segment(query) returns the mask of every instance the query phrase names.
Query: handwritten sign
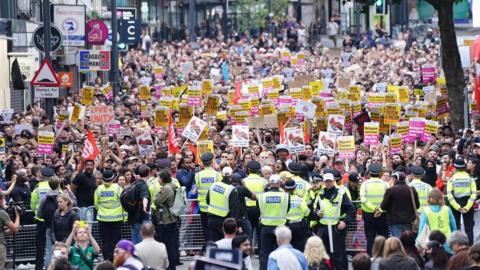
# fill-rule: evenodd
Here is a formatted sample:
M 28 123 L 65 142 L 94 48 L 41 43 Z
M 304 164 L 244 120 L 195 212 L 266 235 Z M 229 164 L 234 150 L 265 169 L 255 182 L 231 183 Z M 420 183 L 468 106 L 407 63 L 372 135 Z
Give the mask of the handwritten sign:
M 94 124 L 99 125 L 108 123 L 114 119 L 114 110 L 112 106 L 102 105 L 97 105 L 90 108 L 90 121 Z

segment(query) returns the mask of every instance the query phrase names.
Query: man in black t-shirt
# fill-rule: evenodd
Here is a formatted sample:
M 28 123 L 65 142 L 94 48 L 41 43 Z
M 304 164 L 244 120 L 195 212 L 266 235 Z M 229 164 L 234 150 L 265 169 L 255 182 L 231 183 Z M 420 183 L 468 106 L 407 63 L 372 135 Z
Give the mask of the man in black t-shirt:
M 150 201 L 151 200 L 149 190 L 147 183 L 150 173 L 150 169 L 147 165 L 143 165 L 138 168 L 138 173 L 140 177 L 134 184 L 135 186 L 135 201 L 139 201 L 143 202 L 138 206 L 138 211 L 128 212 L 128 221 L 131 226 L 132 242 L 136 244 L 142 241 L 140 233 L 141 227 L 144 222 L 150 219 L 149 213 Z
M 231 177 L 231 184 L 235 187 L 236 191 L 237 189 L 240 208 L 239 215 L 237 223 L 242 229 L 243 233 L 248 235 L 252 235 L 252 227 L 248 218 L 245 198 L 248 198 L 252 200 L 257 200 L 256 195 L 251 192 L 248 188 L 243 185 L 241 174 L 233 173 Z
M 71 186 L 72 191 L 75 195 L 77 199 L 77 204 L 79 208 L 79 217 L 81 220 L 85 220 L 92 223 L 94 218 L 93 213 L 94 199 L 94 195 L 96 188 L 96 181 L 93 173 L 95 166 L 95 162 L 92 160 L 84 160 L 84 171 L 76 176 L 73 180 Z

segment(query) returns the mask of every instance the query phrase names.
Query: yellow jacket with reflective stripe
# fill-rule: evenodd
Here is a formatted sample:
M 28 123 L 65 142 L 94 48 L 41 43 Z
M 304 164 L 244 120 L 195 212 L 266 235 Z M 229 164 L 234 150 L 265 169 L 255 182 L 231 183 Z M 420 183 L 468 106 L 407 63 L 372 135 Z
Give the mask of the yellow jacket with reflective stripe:
M 476 196 L 477 189 L 475 181 L 467 172 L 463 171 L 459 171 L 454 173 L 450 179 L 447 184 L 447 196 L 449 203 L 451 207 L 458 211 L 462 207 L 469 211 L 471 207 L 472 207 L 477 195 Z M 464 197 L 469 197 L 466 206 L 462 206 L 455 200 L 457 199 L 466 198 Z
M 151 209 L 154 210 L 156 209 L 156 206 L 154 202 L 155 196 L 161 191 L 162 187 L 157 178 L 150 182 L 149 188 L 149 192 L 151 200 Z
M 341 207 L 343 199 L 344 194 L 345 194 L 344 190 L 340 189 L 339 189 L 336 197 L 331 202 L 330 200 L 326 198 L 322 199 L 319 200 L 319 205 L 317 208 L 323 212 L 323 216 L 320 219 L 320 223 L 323 225 L 336 225 L 340 221 L 341 215 L 340 216 L 341 211 Z
M 310 212 L 310 210 L 304 200 L 304 199 L 296 195 L 291 195 L 290 198 L 290 205 L 289 210 L 287 214 L 287 220 L 291 223 L 296 223 L 301 222 L 304 218 L 308 216 Z
M 108 187 L 104 184 L 100 185 L 96 190 L 94 196 L 94 205 L 97 211 L 97 220 L 105 222 L 114 222 L 123 221 L 124 217 L 127 213 L 124 211 L 122 206 L 120 202 L 120 195 L 123 189 L 117 184 L 112 182 Z
M 264 193 L 259 196 L 258 201 L 260 212 L 260 224 L 268 226 L 277 226 L 286 224 L 286 220 L 288 207 L 289 203 L 289 194 L 285 192 L 281 191 L 269 191 Z
M 309 182 L 306 181 L 299 176 L 295 176 L 291 178 L 295 181 L 296 185 L 294 194 L 298 196 L 303 198 L 308 190 L 309 190 L 311 186 Z
M 206 202 L 206 196 L 210 187 L 213 183 L 222 181 L 222 175 L 211 167 L 207 167 L 195 175 L 195 182 L 198 192 L 198 198 L 200 210 L 202 212 L 208 212 L 208 206 Z
M 421 212 L 423 208 L 424 207 L 428 205 L 428 196 L 433 188 L 427 183 L 423 182 L 419 179 L 413 179 L 409 186 L 414 187 L 418 195 L 420 204 L 419 212 Z
M 209 198 L 208 213 L 211 214 L 222 217 L 226 217 L 229 212 L 229 197 L 234 188 L 233 186 L 222 182 L 216 182 L 210 186 L 209 192 L 208 194 Z
M 34 190 L 31 195 L 30 207 L 31 209 L 35 214 L 35 219 L 39 220 L 40 221 L 44 221 L 44 220 L 36 216 L 39 205 L 41 200 L 46 197 L 47 193 L 52 190 L 51 189 L 48 183 L 48 181 L 43 181 L 38 183 L 36 188 Z
M 266 179 L 257 174 L 252 174 L 251 172 L 244 180 L 245 187 L 249 189 L 251 192 L 257 196 L 258 199 L 259 195 L 263 193 L 267 184 L 268 183 Z M 249 198 L 245 198 L 246 206 L 249 207 L 255 207 L 256 205 L 256 201 L 252 200 Z
M 427 217 L 429 227 L 431 231 L 435 230 L 439 230 L 443 233 L 444 233 L 447 238 L 450 236 L 451 232 L 449 218 L 449 211 L 448 206 L 442 206 L 438 212 L 437 212 L 432 211 L 428 206 L 423 208 Z
M 368 180 L 362 183 L 360 188 L 360 192 L 361 206 L 363 212 L 372 213 L 374 212 L 376 208 L 379 208 L 383 199 L 385 192 L 388 187 L 388 183 L 376 177 L 373 177 Z

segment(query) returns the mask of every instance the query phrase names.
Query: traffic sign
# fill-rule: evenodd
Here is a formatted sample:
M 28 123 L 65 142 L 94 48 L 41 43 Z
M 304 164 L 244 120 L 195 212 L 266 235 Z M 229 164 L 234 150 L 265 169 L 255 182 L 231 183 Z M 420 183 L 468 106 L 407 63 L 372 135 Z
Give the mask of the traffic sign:
M 33 34 L 33 44 L 36 49 L 41 52 L 45 52 L 44 41 L 44 34 L 45 28 L 43 25 L 36 28 Z M 54 52 L 58 50 L 62 44 L 63 39 L 60 31 L 56 26 L 52 25 L 51 26 L 51 52 Z
M 35 98 L 58 98 L 59 96 L 59 88 L 57 87 L 46 87 L 39 86 L 35 87 Z
M 32 85 L 41 86 L 57 87 L 60 86 L 60 81 L 56 75 L 50 63 L 46 60 L 44 60 L 35 74 L 35 75 L 32 80 Z

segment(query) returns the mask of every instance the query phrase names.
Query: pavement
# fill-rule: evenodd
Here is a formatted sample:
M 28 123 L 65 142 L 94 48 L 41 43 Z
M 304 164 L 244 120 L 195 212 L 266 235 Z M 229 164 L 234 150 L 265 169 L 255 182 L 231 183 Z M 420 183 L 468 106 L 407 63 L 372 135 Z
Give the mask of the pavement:
M 180 266 L 177 266 L 176 270 L 187 270 L 189 265 L 193 262 L 194 258 L 195 257 L 189 256 L 191 257 L 181 257 L 181 262 L 184 264 Z M 254 256 L 252 259 L 252 263 L 253 269 L 259 269 L 259 260 L 258 256 Z

